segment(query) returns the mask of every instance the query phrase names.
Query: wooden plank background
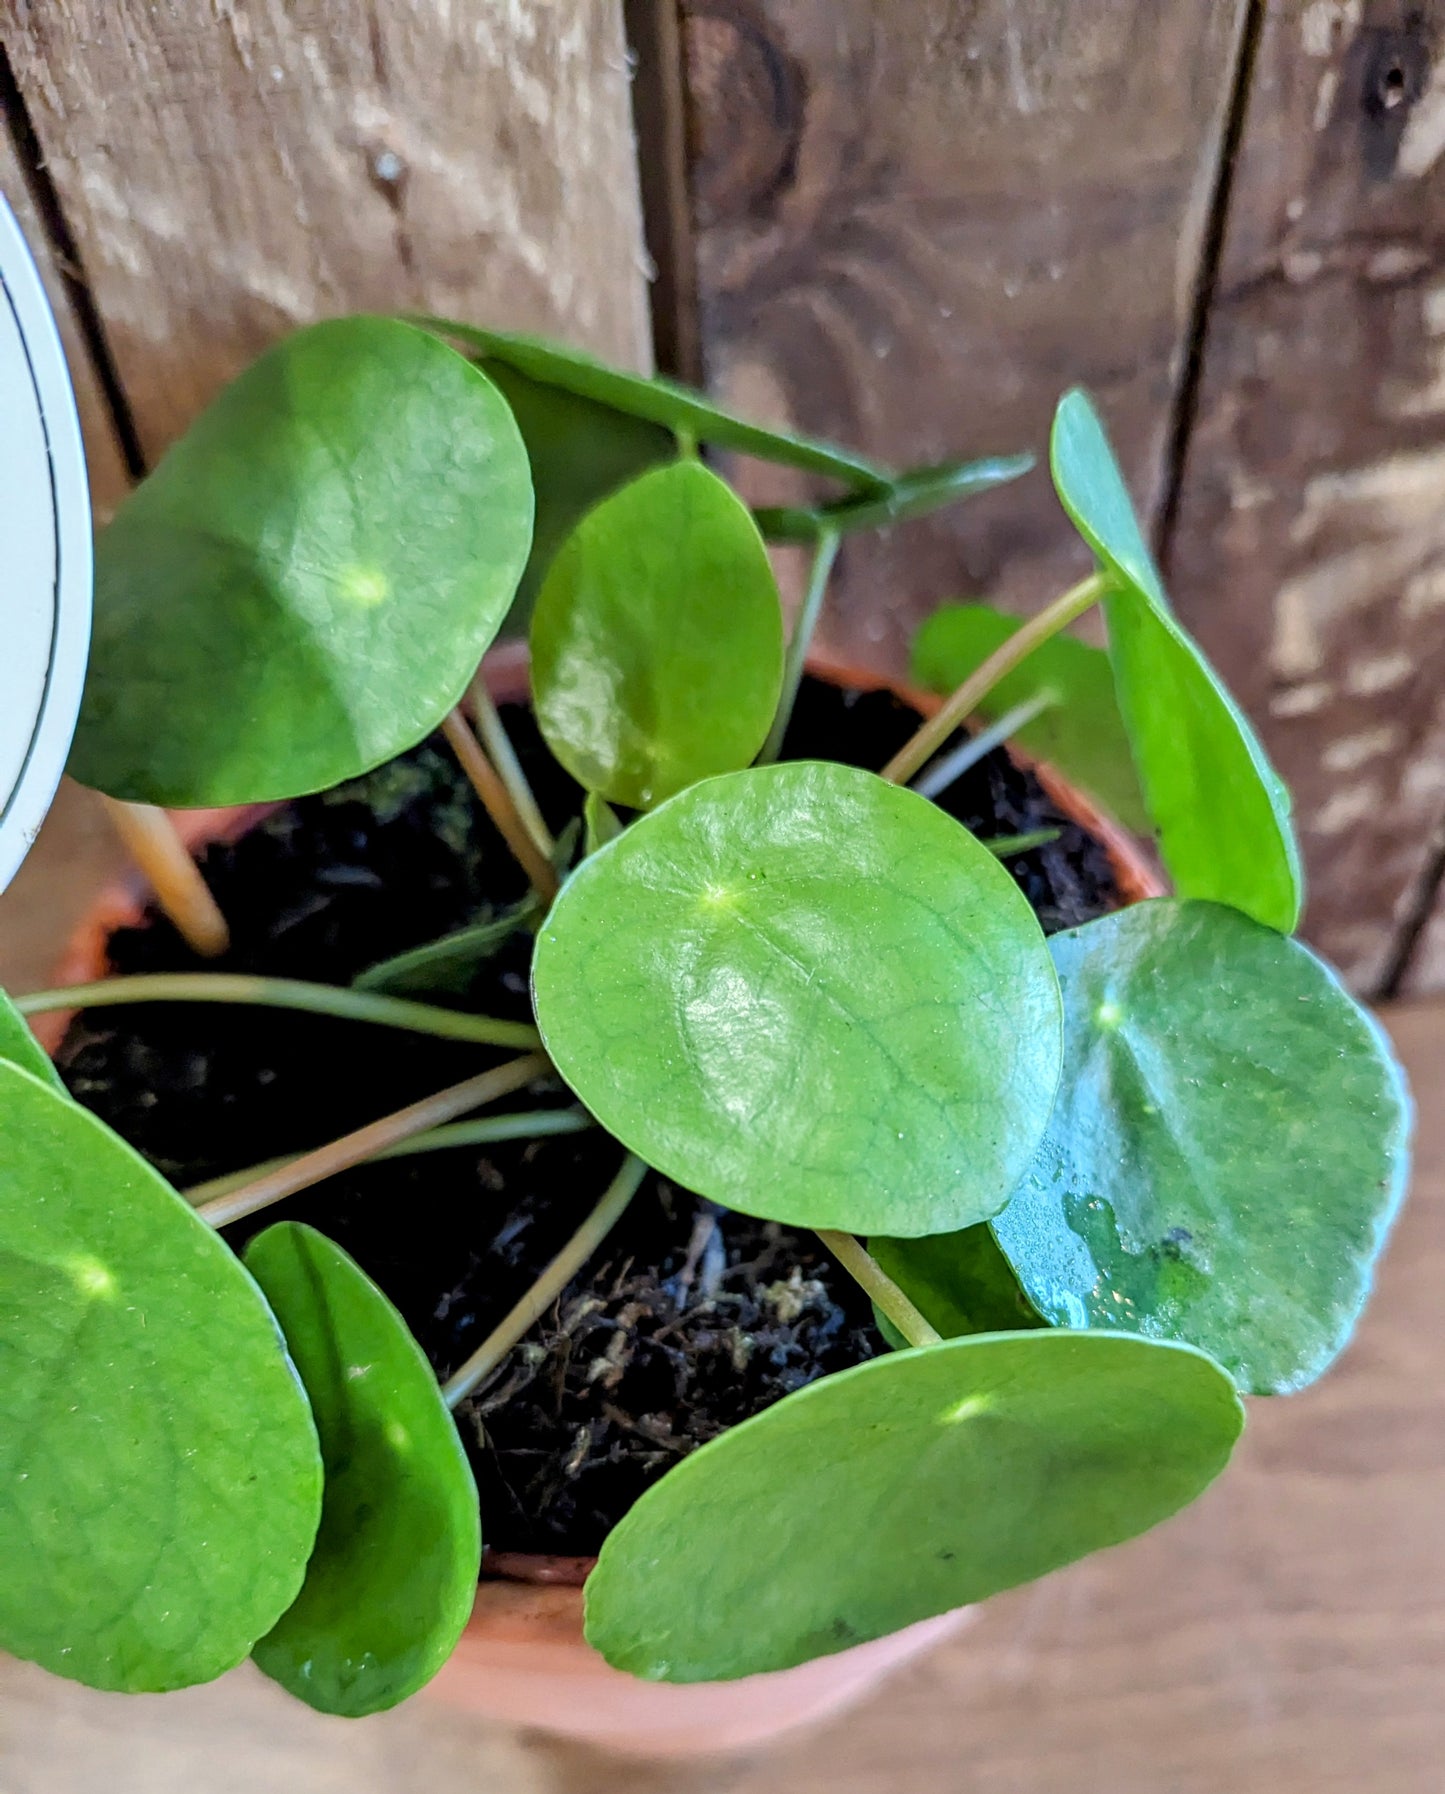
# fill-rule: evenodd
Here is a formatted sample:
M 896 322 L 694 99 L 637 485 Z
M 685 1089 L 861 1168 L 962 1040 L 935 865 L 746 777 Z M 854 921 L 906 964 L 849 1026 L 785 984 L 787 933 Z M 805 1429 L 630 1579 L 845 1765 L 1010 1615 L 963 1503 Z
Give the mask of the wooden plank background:
M 0 9 L 0 41 L 18 90 L 1 141 L 0 182 L 48 271 L 77 380 L 96 505 L 103 516 L 126 487 L 125 467 L 30 186 L 47 188 L 73 249 L 70 272 L 90 297 L 120 389 L 120 426 L 151 463 L 220 385 L 277 336 L 318 316 L 353 310 L 422 309 L 557 333 L 634 367 L 651 365 L 647 288 L 622 8 L 611 0 L 512 0 L 506 7 L 385 0 L 14 0 Z M 109 827 L 88 793 L 67 786 L 18 880 L 0 899 L 0 981 L 21 989 L 45 982 L 58 940 L 78 918 L 97 882 L 121 869 Z
M 330 312 L 419 308 L 559 332 L 635 366 L 649 358 L 626 52 L 619 5 L 588 0 L 517 0 L 503 8 L 406 0 L 249 0 L 213 7 L 195 0 L 17 0 L 3 40 L 86 272 L 146 458 L 151 461 L 222 383 L 285 330 Z
M 1073 381 L 1094 390 L 1171 569 L 1177 603 L 1251 713 L 1295 791 L 1312 892 L 1306 932 L 1363 988 L 1445 989 L 1445 916 L 1410 950 L 1439 885 L 1445 808 L 1445 520 L 1445 286 L 1441 285 L 1444 6 L 1392 0 L 1272 0 L 1255 6 L 933 0 L 898 10 L 858 0 L 686 0 L 702 353 L 712 382 L 740 402 L 904 460 L 1043 443 L 1051 403 Z M 918 618 L 947 597 L 985 593 L 1028 611 L 1073 577 L 1082 562 L 1041 474 L 983 503 L 845 550 L 834 632 L 846 651 L 897 669 Z
M 1400 981 L 1402 947 L 1440 874 L 1437 830 L 1445 813 L 1445 101 L 1444 7 L 1403 0 L 1366 4 L 1270 5 L 1260 40 L 1205 343 L 1197 415 L 1182 470 L 1179 514 L 1167 551 L 1175 602 L 1262 731 L 1297 801 L 1312 893 L 1307 925 L 1312 937 L 1365 990 Z M 1445 960 L 1423 981 L 1445 988 Z
M 1063 7 L 998 0 L 922 0 L 897 8 L 866 0 L 686 0 L 701 347 L 709 382 L 735 403 L 904 463 L 1042 445 L 1055 400 L 1069 382 L 1088 383 L 1105 407 L 1133 487 L 1150 513 L 1159 504 L 1244 7 L 1105 0 Z M 945 598 L 986 594 L 1017 609 L 1032 609 L 1088 568 L 1041 470 L 985 501 L 844 548 L 830 626 L 834 646 L 855 657 L 901 671 L 914 625 Z M 755 494 L 787 494 L 793 482 L 765 469 L 750 483 Z

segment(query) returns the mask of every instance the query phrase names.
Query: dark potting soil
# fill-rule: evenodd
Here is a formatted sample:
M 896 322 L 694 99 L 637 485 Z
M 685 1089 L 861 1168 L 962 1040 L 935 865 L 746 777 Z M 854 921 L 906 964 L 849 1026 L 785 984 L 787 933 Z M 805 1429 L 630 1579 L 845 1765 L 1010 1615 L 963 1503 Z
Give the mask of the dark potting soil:
M 867 1301 L 812 1236 L 732 1213 L 651 1176 L 602 1250 L 457 1418 L 478 1476 L 486 1537 L 495 1549 L 590 1555 L 638 1495 L 682 1455 L 805 1383 L 882 1351 Z M 148 1004 L 90 1011 L 73 1022 L 59 1058 L 68 1086 L 181 1188 L 272 1156 L 307 1149 L 507 1056 L 499 1052 L 288 1012 L 230 1006 Z M 522 897 L 525 882 L 443 746 L 431 742 L 359 781 L 281 808 L 237 842 L 209 847 L 202 866 L 233 932 L 222 968 L 343 984 L 377 961 L 489 915 Z M 599 1131 L 418 1156 L 355 1169 L 229 1230 L 234 1245 L 280 1217 L 307 1220 L 337 1239 L 388 1292 L 443 1377 L 463 1361 L 560 1248 L 617 1168 L 622 1150 Z M 1049 932 L 1099 916 L 1119 900 L 1104 850 L 1056 810 L 1035 779 L 995 752 L 944 794 L 941 806 L 984 838 L 1057 827 L 1057 841 L 1005 861 Z M 849 694 L 809 680 L 798 702 L 785 753 L 879 767 L 909 735 L 917 719 L 891 694 Z M 525 709 L 503 715 L 550 824 L 559 831 L 579 812 L 580 792 L 546 752 Z M 201 968 L 164 917 L 115 935 L 110 954 L 117 973 Z M 477 1011 L 527 1020 L 529 936 L 520 933 L 497 955 L 471 998 Z M 500 1108 L 572 1106 L 561 1084 L 546 1079 Z

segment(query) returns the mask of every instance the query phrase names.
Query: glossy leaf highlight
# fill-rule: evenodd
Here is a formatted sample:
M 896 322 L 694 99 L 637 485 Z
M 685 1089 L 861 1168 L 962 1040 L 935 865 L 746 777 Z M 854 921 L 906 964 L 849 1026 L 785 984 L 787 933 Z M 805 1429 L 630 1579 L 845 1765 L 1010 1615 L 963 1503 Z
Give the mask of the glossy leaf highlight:
M 782 679 L 783 633 L 781 606 L 766 550 L 745 506 L 717 476 L 691 458 L 648 473 L 600 504 L 582 522 L 555 558 L 539 596 L 532 624 L 532 683 L 537 722 L 557 758 L 590 791 L 631 808 L 649 808 L 699 779 L 746 766 L 763 744 L 776 709 Z
M 279 1318 L 317 1419 L 326 1479 L 320 1531 L 299 1597 L 252 1653 L 261 1669 L 299 1698 L 322 1711 L 356 1717 L 390 1708 L 423 1686 L 448 1658 L 471 1613 L 480 1563 L 481 1541 L 477 1492 L 466 1456 L 430 1365 L 395 1308 L 347 1254 L 320 1233 L 298 1223 L 281 1223 L 255 1237 L 244 1257 Z
M 0 1063 L 0 1560 L 0 1647 L 98 1689 L 159 1691 L 210 1680 L 241 1660 L 296 1596 L 316 1532 L 321 1500 L 321 1465 L 310 1411 L 270 1311 L 234 1255 L 161 1177 L 95 1117 L 10 1063 Z
M 1060 402 L 1053 427 L 1050 462 L 1060 501 L 1115 583 L 1103 602 L 1119 704 L 1149 813 L 1158 832 L 1160 850 L 1180 895 L 1226 902 L 1282 933 L 1294 930 L 1302 904 L 1302 873 L 1290 818 L 1289 796 L 1255 734 L 1197 646 L 1175 619 L 1138 526 L 1125 485 L 1097 414 L 1085 394 L 1075 389 Z
M 1034 1332 L 977 1336 L 879 1358 L 811 1384 L 694 1452 L 648 1490 L 609 1535 L 586 1587 L 586 1636 L 614 1666 L 650 1679 L 689 1683 L 788 1668 L 995 1594 L 1146 1530 L 1194 1499 L 1223 1468 L 1242 1426 L 1243 1412 L 1226 1376 L 1200 1352 L 1120 1335 Z
M 993 1231 L 1032 1300 L 1058 1326 L 1114 1327 L 1190 1342 L 1212 1353 L 1247 1393 L 1285 1393 L 1316 1379 L 1344 1346 L 1367 1297 L 1372 1270 L 1404 1188 L 1410 1110 L 1402 1078 L 1380 1030 L 1313 953 L 1223 905 L 1157 899 L 1051 938 L 1065 999 L 1065 1072 L 1045 1142 Z
M 869 773 L 829 763 L 798 762 L 747 770 L 699 784 L 634 824 L 577 868 L 539 934 L 533 985 L 539 1024 L 558 1069 L 596 1117 L 636 1153 L 686 1186 L 739 1210 L 796 1225 L 904 1235 L 946 1231 L 990 1216 L 1007 1197 L 1044 1130 L 1058 1074 L 1059 996 L 1039 925 L 1013 881 L 984 846 L 932 804 Z
M 505 401 L 483 374 L 432 335 L 391 320 L 361 317 L 316 324 L 284 340 L 227 387 L 122 506 L 97 543 L 94 637 L 84 702 L 69 768 L 76 777 L 117 797 L 180 806 L 222 805 L 299 795 L 352 778 L 417 743 L 458 701 L 511 604 L 530 546 L 532 499 L 526 452 Z

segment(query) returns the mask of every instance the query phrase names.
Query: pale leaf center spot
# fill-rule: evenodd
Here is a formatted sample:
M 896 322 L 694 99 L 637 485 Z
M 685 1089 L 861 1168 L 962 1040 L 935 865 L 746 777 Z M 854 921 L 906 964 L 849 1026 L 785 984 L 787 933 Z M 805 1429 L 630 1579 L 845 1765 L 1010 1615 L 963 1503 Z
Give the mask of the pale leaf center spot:
M 92 1297 L 110 1300 L 115 1299 L 118 1289 L 116 1279 L 109 1269 L 97 1259 L 82 1254 L 67 1260 L 65 1267 L 76 1286 L 82 1293 Z
M 382 604 L 390 595 L 390 584 L 385 574 L 378 568 L 354 565 L 342 570 L 337 581 L 341 595 L 359 608 L 370 609 Z
M 978 1417 L 989 1411 L 992 1405 L 991 1398 L 981 1394 L 975 1394 L 964 1398 L 944 1410 L 938 1417 L 938 1425 L 957 1425 Z

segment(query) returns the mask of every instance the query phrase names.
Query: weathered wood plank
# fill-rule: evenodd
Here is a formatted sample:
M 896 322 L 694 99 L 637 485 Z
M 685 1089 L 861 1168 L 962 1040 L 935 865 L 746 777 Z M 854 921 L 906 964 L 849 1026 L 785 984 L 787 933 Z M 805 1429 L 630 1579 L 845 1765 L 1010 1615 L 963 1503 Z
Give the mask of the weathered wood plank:
M 685 0 L 703 349 L 711 384 L 733 401 L 903 462 L 1043 445 L 1054 400 L 1076 380 L 1099 395 L 1135 491 L 1151 511 L 1157 503 L 1244 8 L 1176 0 L 1097 0 L 1070 8 L 992 0 L 920 0 L 903 7 L 870 0 Z M 899 528 L 889 540 L 846 544 L 829 629 L 831 645 L 896 670 L 916 620 L 950 596 L 989 594 L 1017 609 L 1033 609 L 1086 566 L 1040 472 L 949 517 Z M 790 484 L 771 475 L 752 484 L 755 494 L 789 495 Z
M 1433 842 L 1423 862 L 1419 925 L 1408 932 L 1396 956 L 1399 972 L 1399 996 L 1410 998 L 1445 992 L 1445 816 L 1441 817 Z
M 241 0 L 219 7 L 183 0 L 21 0 L 0 11 L 0 31 L 99 311 L 143 448 L 152 460 L 228 376 L 289 327 L 330 311 L 423 307 L 505 324 L 558 331 L 635 366 L 649 363 L 645 278 L 621 8 L 611 0 L 517 0 L 503 8 L 390 0 Z M 67 786 L 20 877 L 0 901 L 0 981 L 21 989 L 41 982 L 98 882 L 115 873 L 123 858 L 91 794 Z M 113 505 L 125 484 L 93 385 L 71 342 L 98 507 Z M 27 201 L 14 159 L 0 163 L 6 196 Z M 21 216 L 33 245 L 44 246 L 33 216 Z
M 107 516 L 127 490 L 129 481 L 112 426 L 111 416 L 99 386 L 83 340 L 77 328 L 66 285 L 53 257 L 13 142 L 0 119 L 0 189 L 15 214 L 39 269 L 60 333 L 75 393 L 85 446 L 92 506 L 98 518 Z
M 223 382 L 280 333 L 318 315 L 356 309 L 429 308 L 488 322 L 557 331 L 632 364 L 646 364 L 648 336 L 636 175 L 620 5 L 611 0 L 515 0 L 505 7 L 398 0 L 238 0 L 216 7 L 193 0 L 16 0 L 0 29 L 84 261 L 146 454 L 153 458 Z
M 1197 420 L 1184 464 L 1181 505 L 1167 560 L 1177 604 L 1262 730 L 1296 797 L 1312 891 L 1306 931 L 1364 989 L 1374 989 L 1388 969 L 1399 928 L 1419 905 L 1434 832 L 1445 812 L 1445 167 L 1445 13 L 1441 0 L 1269 0 L 1259 49 L 1202 367 Z M 1445 986 L 1445 959 L 1433 959 L 1433 979 Z

